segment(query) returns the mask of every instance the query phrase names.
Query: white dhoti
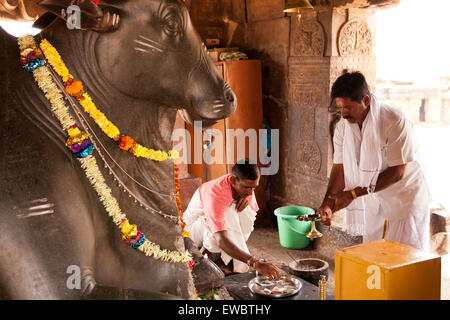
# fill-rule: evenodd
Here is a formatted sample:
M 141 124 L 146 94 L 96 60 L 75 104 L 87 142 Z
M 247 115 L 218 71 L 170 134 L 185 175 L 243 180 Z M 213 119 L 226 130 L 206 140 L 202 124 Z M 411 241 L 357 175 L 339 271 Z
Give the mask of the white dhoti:
M 206 223 L 205 216 L 202 206 L 199 189 L 196 190 L 186 210 L 183 215 L 184 222 L 186 223 L 185 230 L 189 232 L 192 240 L 198 248 L 203 247 L 213 253 L 220 253 L 222 260 L 226 266 L 233 259 L 233 272 L 246 272 L 249 268 L 246 264 L 238 260 L 234 259 L 221 249 Z M 254 222 L 256 218 L 256 212 L 249 206 L 239 213 L 235 210 L 235 204 L 233 204 L 225 210 L 225 219 L 227 227 L 227 232 L 231 241 L 242 250 L 250 254 L 246 243 L 251 233 L 254 229 Z
M 358 187 L 367 187 L 368 195 L 355 199 L 345 210 L 346 229 L 354 233 L 363 234 L 363 241 L 367 242 L 382 239 L 384 234 L 384 239 L 402 243 L 425 251 L 429 249 L 430 233 L 430 209 L 431 199 L 425 179 L 418 161 L 420 157 L 419 149 L 416 142 L 413 124 L 409 117 L 400 110 L 378 102 L 375 96 L 371 95 L 370 109 L 360 129 L 358 125 L 341 119 L 336 128 L 333 140 L 335 149 L 334 162 L 343 164 L 346 191 Z M 406 165 L 402 179 L 392 184 L 383 190 L 374 193 L 379 175 L 390 167 L 399 166 Z
M 389 240 L 400 243 L 405 244 L 423 251 L 429 251 L 430 245 L 430 207 L 425 207 L 422 212 L 413 216 L 405 217 L 399 219 L 392 215 L 386 214 L 381 206 L 376 206 L 376 200 L 367 200 L 368 205 L 364 214 L 365 222 L 363 237 L 363 242 L 365 243 L 381 239 Z M 375 203 L 375 206 L 374 206 L 370 203 Z
M 423 214 L 425 215 L 412 217 L 402 220 L 390 221 L 380 216 L 373 216 L 366 219 L 366 229 L 363 238 L 363 243 L 365 243 L 377 240 L 382 239 L 384 233 L 384 239 L 404 244 L 425 251 L 429 251 L 430 243 L 430 214 Z

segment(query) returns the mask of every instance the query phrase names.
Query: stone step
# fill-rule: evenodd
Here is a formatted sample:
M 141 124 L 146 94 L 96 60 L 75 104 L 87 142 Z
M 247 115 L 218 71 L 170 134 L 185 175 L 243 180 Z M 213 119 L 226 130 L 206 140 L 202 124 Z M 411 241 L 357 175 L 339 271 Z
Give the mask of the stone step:
M 450 211 L 449 211 L 442 207 L 431 208 L 431 231 L 430 229 L 431 235 L 432 235 L 443 232 L 450 232 Z

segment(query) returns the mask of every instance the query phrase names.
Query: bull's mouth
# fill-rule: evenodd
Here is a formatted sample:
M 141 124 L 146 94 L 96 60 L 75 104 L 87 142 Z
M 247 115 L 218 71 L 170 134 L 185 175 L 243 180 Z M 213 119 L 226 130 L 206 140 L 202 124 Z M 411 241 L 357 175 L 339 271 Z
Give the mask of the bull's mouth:
M 202 127 L 210 127 L 217 123 L 218 121 L 219 120 L 224 118 L 216 119 L 218 120 L 212 119 L 207 119 L 203 118 L 197 114 L 193 115 L 186 109 L 180 109 L 180 114 L 183 120 L 187 123 L 194 126 L 194 122 L 201 121 L 202 123 Z
M 219 120 L 224 119 L 232 115 L 236 109 L 237 106 L 236 101 L 234 94 L 230 91 L 232 95 L 232 99 L 228 100 L 218 99 L 211 102 L 202 101 L 196 103 L 191 101 L 189 108 L 185 108 L 181 110 L 181 115 L 184 121 L 192 125 L 197 121 L 202 121 L 202 127 L 208 127 L 212 126 L 218 122 Z
M 227 118 L 233 114 L 237 107 L 237 99 L 235 94 L 227 83 L 223 82 L 222 88 L 218 90 L 217 95 L 209 96 L 197 87 L 197 91 L 192 91 L 190 97 L 188 97 L 189 105 L 180 112 L 185 122 L 193 125 L 195 121 L 202 121 L 202 127 L 209 127 L 217 123 L 219 120 Z

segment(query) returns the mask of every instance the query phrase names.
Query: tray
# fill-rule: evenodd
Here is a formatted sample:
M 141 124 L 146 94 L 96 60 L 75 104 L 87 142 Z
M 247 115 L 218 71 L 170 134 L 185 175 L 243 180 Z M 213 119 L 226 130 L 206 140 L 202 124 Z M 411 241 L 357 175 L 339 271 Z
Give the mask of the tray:
M 300 290 L 302 286 L 302 282 L 296 277 L 291 275 L 286 275 L 288 276 L 284 276 L 279 280 L 269 280 L 269 278 L 265 276 L 258 276 L 254 278 L 249 281 L 248 286 L 249 290 L 256 295 L 267 298 L 281 298 L 291 296 L 297 294 Z M 282 290 L 277 290 L 277 287 L 281 289 Z M 282 288 L 286 290 L 284 293 Z

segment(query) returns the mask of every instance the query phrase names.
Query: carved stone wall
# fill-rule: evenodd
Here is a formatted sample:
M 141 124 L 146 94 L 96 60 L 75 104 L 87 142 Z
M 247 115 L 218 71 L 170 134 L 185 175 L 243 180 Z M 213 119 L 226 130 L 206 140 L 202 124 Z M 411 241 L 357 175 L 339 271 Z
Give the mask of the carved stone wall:
M 325 41 L 325 33 L 323 27 L 317 19 L 315 15 L 306 15 L 299 24 L 298 19 L 291 23 L 295 24 L 292 35 L 293 34 L 291 50 L 291 56 L 314 56 L 321 57 L 324 55 Z
M 375 11 L 366 9 L 333 9 L 333 19 L 337 24 L 333 30 L 336 34 L 336 45 L 331 55 L 331 85 L 335 80 L 344 70 L 353 71 L 357 70 L 363 73 L 370 85 L 374 86 L 376 77 L 375 35 L 375 23 L 373 15 Z
M 338 44 L 339 51 L 341 56 L 361 56 L 371 55 L 372 49 L 373 44 L 371 31 L 363 19 L 355 19 L 345 23 L 342 27 L 339 33 Z

